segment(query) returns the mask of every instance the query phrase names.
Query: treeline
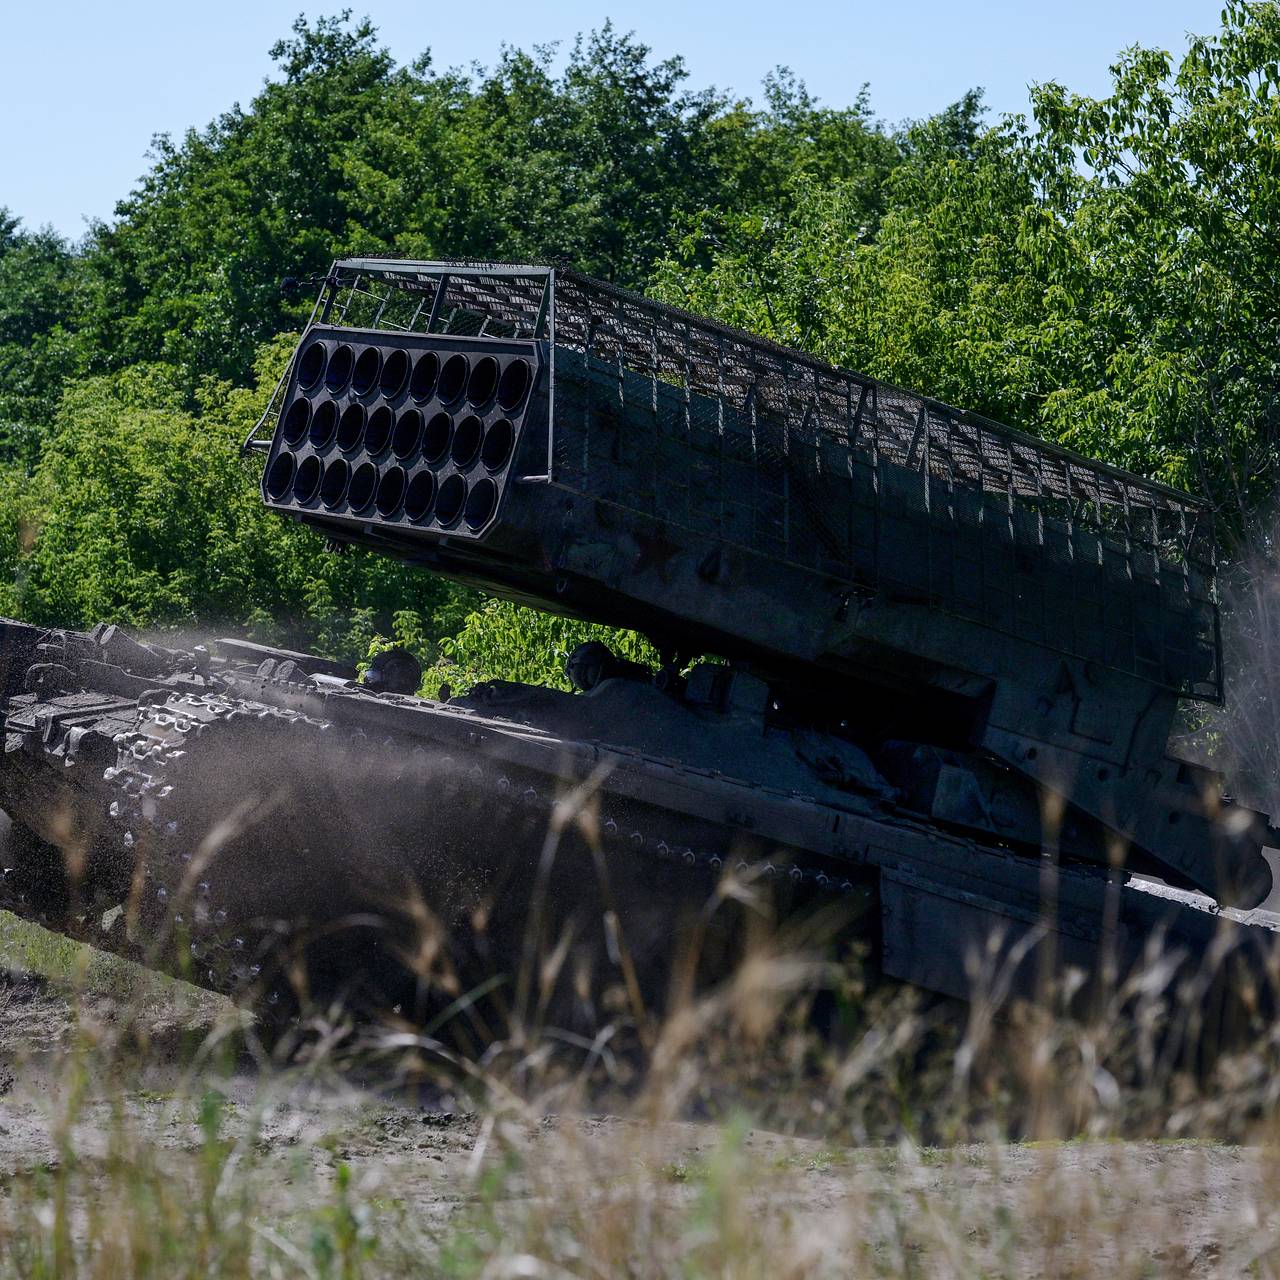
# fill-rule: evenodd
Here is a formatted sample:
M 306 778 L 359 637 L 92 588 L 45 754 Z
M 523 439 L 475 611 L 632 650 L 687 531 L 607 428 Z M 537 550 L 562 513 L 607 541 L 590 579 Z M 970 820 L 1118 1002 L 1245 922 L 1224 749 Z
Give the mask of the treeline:
M 559 72 L 547 52 L 507 51 L 488 72 L 438 71 L 428 57 L 397 66 L 369 26 L 343 17 L 298 25 L 272 52 L 279 71 L 255 99 L 180 139 L 158 138 L 151 167 L 108 223 L 95 224 L 78 245 L 0 214 L 0 514 L 5 524 L 0 610 L 69 625 L 110 617 L 143 626 L 239 625 L 352 654 L 392 631 L 426 649 L 460 629 L 474 598 L 368 556 L 325 557 L 316 538 L 261 511 L 253 468 L 235 457 L 310 303 L 280 293 L 281 277 L 317 275 L 344 253 L 561 260 L 1203 493 L 1215 504 L 1233 556 L 1260 542 L 1275 481 L 1280 310 L 1280 16 L 1273 4 L 1228 3 L 1220 32 L 1190 41 L 1180 56 L 1132 50 L 1117 62 L 1109 95 L 1087 100 L 1053 84 L 1033 89 L 1028 116 L 987 123 L 977 91 L 935 117 L 893 128 L 876 120 L 865 94 L 847 109 L 824 108 L 786 71 L 767 80 L 761 102 L 686 88 L 685 68 L 608 27 L 578 42 Z M 484 633 L 474 616 L 452 650 Z
M 553 74 L 550 52 L 507 51 L 488 73 L 437 72 L 426 55 L 410 66 L 396 66 L 370 26 L 341 18 L 299 24 L 271 51 L 280 73 L 246 109 L 233 108 L 202 131 L 154 141 L 154 165 L 108 223 L 95 224 L 79 247 L 46 233 L 23 234 L 11 217 L 0 223 L 6 313 L 0 315 L 0 370 L 7 397 L 0 407 L 11 450 L 54 411 L 49 394 L 62 380 L 160 361 L 178 370 L 189 395 L 209 376 L 241 383 L 251 374 L 258 345 L 304 321 L 309 301 L 281 297 L 281 277 L 320 274 L 340 254 L 564 260 L 618 283 L 643 288 L 671 241 L 671 231 L 702 210 L 784 210 L 797 179 L 857 188 L 870 234 L 880 213 L 886 180 L 901 157 L 901 143 L 875 125 L 864 101 L 846 110 L 824 110 L 785 72 L 767 81 L 763 106 L 684 88 L 680 61 L 654 62 L 647 47 L 609 27 L 576 44 L 563 71 Z

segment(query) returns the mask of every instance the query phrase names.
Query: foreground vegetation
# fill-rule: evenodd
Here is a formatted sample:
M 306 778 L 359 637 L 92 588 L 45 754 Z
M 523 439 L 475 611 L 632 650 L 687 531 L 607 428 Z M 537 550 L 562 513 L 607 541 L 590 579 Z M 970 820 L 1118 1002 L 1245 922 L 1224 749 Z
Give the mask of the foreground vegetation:
M 397 953 L 422 980 L 420 1016 L 307 1002 L 299 973 L 300 1018 L 260 1025 L 228 1001 L 0 913 L 0 1276 L 28 1277 L 699 1276 L 1280 1276 L 1277 1139 L 1280 1104 L 1280 970 L 1255 963 L 1229 1023 L 1214 1006 L 1232 951 L 1229 932 L 1191 963 L 1153 937 L 1139 964 L 1086 989 L 1074 971 L 1025 1000 L 1008 996 L 1018 953 L 993 944 L 967 958 L 971 1000 L 966 1006 L 869 977 L 833 902 L 811 917 L 774 922 L 766 880 L 734 869 L 695 890 L 661 941 L 674 958 L 669 986 L 638 986 L 628 956 L 653 948 L 652 914 L 621 901 L 596 921 L 531 913 L 525 947 L 494 946 L 514 967 L 461 989 L 441 924 L 411 896 L 386 908 Z M 700 983 L 686 980 L 726 923 L 745 944 L 737 962 Z M 371 944 L 363 915 L 352 970 Z M 564 856 L 549 832 L 543 861 Z M 588 960 L 593 935 L 610 941 Z
M 317 1009 L 284 1053 L 268 1054 L 230 1005 L 90 953 L 42 943 L 39 929 L 0 918 L 4 954 L 57 975 L 44 983 L 12 976 L 0 986 L 0 1276 L 838 1276 L 1280 1275 L 1275 1033 L 1200 1066 L 1175 1028 L 1201 997 L 1198 974 L 1174 982 L 1158 954 L 1085 1017 L 1067 1018 L 1054 1003 L 999 1007 L 981 996 L 969 1011 L 898 989 L 865 990 L 855 964 L 833 968 L 815 952 L 760 950 L 723 984 L 655 1021 L 649 1049 L 638 1049 L 630 1016 L 615 1016 L 586 1037 L 511 1019 L 475 1057 L 461 1052 L 444 1024 L 429 1033 L 396 1022 L 356 1027 L 336 1009 Z M 818 1033 L 808 1014 L 818 988 L 841 992 L 835 1028 Z

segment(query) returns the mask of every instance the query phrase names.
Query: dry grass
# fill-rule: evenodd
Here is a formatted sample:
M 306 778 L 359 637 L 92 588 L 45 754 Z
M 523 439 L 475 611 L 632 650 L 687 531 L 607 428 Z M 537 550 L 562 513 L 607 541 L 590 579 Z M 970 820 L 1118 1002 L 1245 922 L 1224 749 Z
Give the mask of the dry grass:
M 1072 977 L 1032 1006 L 997 999 L 1002 973 L 974 966 L 975 999 L 966 1007 L 884 984 L 867 986 L 857 961 L 832 959 L 819 934 L 757 932 L 730 976 L 707 988 L 675 976 L 676 997 L 659 1017 L 645 1009 L 623 944 L 593 1027 L 557 1025 L 554 988 L 574 982 L 569 941 L 553 936 L 541 951 L 525 949 L 510 988 L 463 991 L 450 973 L 432 1021 L 353 1019 L 338 1008 L 314 1008 L 270 1050 L 225 1002 L 1 918 L 0 945 L 12 966 L 43 971 L 53 984 L 1 988 L 0 1277 L 253 1276 L 647 1277 L 1280 1275 L 1279 1027 L 1260 1018 L 1240 1044 L 1206 1053 L 1202 1009 L 1223 957 L 1209 953 L 1197 973 L 1179 969 L 1157 948 L 1080 1014 Z M 429 911 L 410 903 L 423 975 L 445 974 L 447 955 Z M 750 900 L 750 885 L 720 886 L 724 902 Z
M 212 1011 L 205 1033 L 166 1065 L 139 1047 L 136 1020 L 152 1020 L 177 989 L 138 991 L 134 974 L 110 1008 L 102 996 L 102 960 L 85 969 L 56 949 L 65 1033 L 52 1051 L 27 1055 L 10 1038 L 6 1055 L 18 1078 L 0 1105 L 0 1274 L 19 1276 L 869 1276 L 1280 1275 L 1280 1148 L 1273 1145 L 1276 1040 L 1264 1038 L 1197 1071 L 1167 1038 L 1195 987 L 1161 988 L 1158 961 L 1128 981 L 1086 1022 L 1040 1007 L 960 1009 L 902 989 L 864 990 L 853 966 L 835 973 L 817 957 L 764 951 L 664 1020 L 648 1049 L 625 1048 L 627 1017 L 605 1025 L 595 1040 L 511 1028 L 474 1058 L 403 1025 L 359 1026 L 331 1011 L 314 1011 L 284 1065 L 241 1037 L 224 1011 Z M 815 988 L 838 991 L 835 1031 L 815 1032 L 809 1010 Z M 12 1020 L 29 994 L 11 990 L 0 1018 Z M 27 934 L 25 955 L 38 953 L 38 934 Z M 142 1088 L 148 1069 L 167 1087 Z

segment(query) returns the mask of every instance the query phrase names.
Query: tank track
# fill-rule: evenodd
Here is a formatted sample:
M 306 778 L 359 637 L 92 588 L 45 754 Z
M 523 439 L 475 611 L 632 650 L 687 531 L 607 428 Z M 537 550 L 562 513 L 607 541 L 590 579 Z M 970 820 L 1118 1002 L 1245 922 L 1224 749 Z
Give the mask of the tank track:
M 100 731 L 83 725 L 85 716 L 128 715 L 129 703 L 80 705 L 38 715 L 22 736 L 22 753 L 64 775 L 58 781 L 83 793 L 76 810 L 94 812 L 93 868 L 79 879 L 66 911 L 56 916 L 9 871 L 0 890 L 0 905 L 20 915 L 235 998 L 281 1000 L 282 962 L 295 936 L 318 923 L 312 912 L 294 920 L 245 893 L 238 866 L 222 867 L 215 847 L 218 826 L 235 807 L 225 780 L 204 804 L 192 805 L 192 793 L 207 792 L 229 757 L 261 766 L 343 746 L 362 761 L 361 777 L 374 776 L 388 789 L 427 781 L 458 827 L 483 808 L 485 823 L 514 841 L 537 844 L 559 818 L 555 812 L 573 778 L 545 776 L 490 759 L 474 748 L 466 755 L 429 754 L 420 746 L 408 750 L 391 735 L 377 742 L 358 727 L 343 734 L 333 721 L 222 691 L 155 690 L 137 701 L 134 724 L 112 736 L 113 760 L 104 767 Z M 746 881 L 796 895 L 842 898 L 859 891 L 855 881 L 816 860 L 808 865 L 797 857 L 756 861 L 688 843 L 678 814 L 668 815 L 670 831 L 640 830 L 617 803 L 592 823 L 592 840 L 609 866 L 624 860 L 646 868 L 645 876 L 677 878 L 709 895 L 728 867 Z M 306 836 L 292 841 L 294 856 L 306 857 Z M 268 886 L 258 882 L 258 899 L 268 896 Z
M 676 913 L 690 901 L 705 903 L 726 875 L 757 887 L 775 917 L 834 901 L 887 975 L 964 999 L 968 961 L 997 932 L 1006 935 L 1005 952 L 1021 938 L 1052 937 L 1057 961 L 1088 970 L 1105 951 L 1124 963 L 1161 935 L 1192 958 L 1218 945 L 1224 929 L 1241 954 L 1263 954 L 1280 924 L 1269 912 L 1221 909 L 1199 894 L 1156 888 L 1093 865 L 1072 865 L 957 836 L 901 808 L 892 795 L 861 784 L 835 787 L 794 769 L 774 769 L 780 786 L 616 739 L 635 730 L 613 712 L 630 707 L 654 722 L 651 737 L 665 744 L 669 699 L 654 688 L 618 679 L 614 705 L 516 686 L 495 686 L 446 705 L 309 675 L 291 661 L 202 671 L 190 654 L 154 658 L 156 670 L 128 670 L 99 636 L 37 636 L 6 676 L 4 755 L 0 758 L 0 804 L 18 823 L 26 857 L 14 860 L 1 889 L 6 906 L 94 944 L 247 1001 L 291 999 L 301 955 L 308 966 L 304 984 L 342 986 L 342 973 L 399 967 L 445 991 L 466 991 L 474 975 L 518 962 L 541 903 L 565 915 L 589 886 L 594 897 L 582 934 L 614 930 L 649 943 L 660 960 L 671 951 Z M 67 893 L 50 893 L 47 872 L 64 863 L 69 872 Z M 759 743 L 758 735 L 730 721 L 727 745 Z M 617 964 L 616 938 L 607 937 L 602 950 Z M 694 727 L 700 741 L 713 732 L 701 719 Z M 553 726 L 584 723 L 578 737 Z M 784 785 L 809 776 L 812 787 Z

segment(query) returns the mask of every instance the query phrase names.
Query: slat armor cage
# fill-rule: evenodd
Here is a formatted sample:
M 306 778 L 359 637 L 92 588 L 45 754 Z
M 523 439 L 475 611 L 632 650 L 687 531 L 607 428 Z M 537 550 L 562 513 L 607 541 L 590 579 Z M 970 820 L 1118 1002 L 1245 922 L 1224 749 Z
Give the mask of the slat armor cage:
M 1209 509 L 1192 496 L 1078 455 L 1001 424 L 559 267 L 353 259 L 336 262 L 320 291 L 312 321 L 364 329 L 529 339 L 546 343 L 551 370 L 546 474 L 524 476 L 671 526 L 703 540 L 726 542 L 844 587 L 851 596 L 882 595 L 944 612 L 1070 656 L 1113 668 L 1186 696 L 1220 701 L 1222 680 L 1213 530 Z M 256 445 L 279 411 L 287 373 L 271 406 L 246 445 Z

